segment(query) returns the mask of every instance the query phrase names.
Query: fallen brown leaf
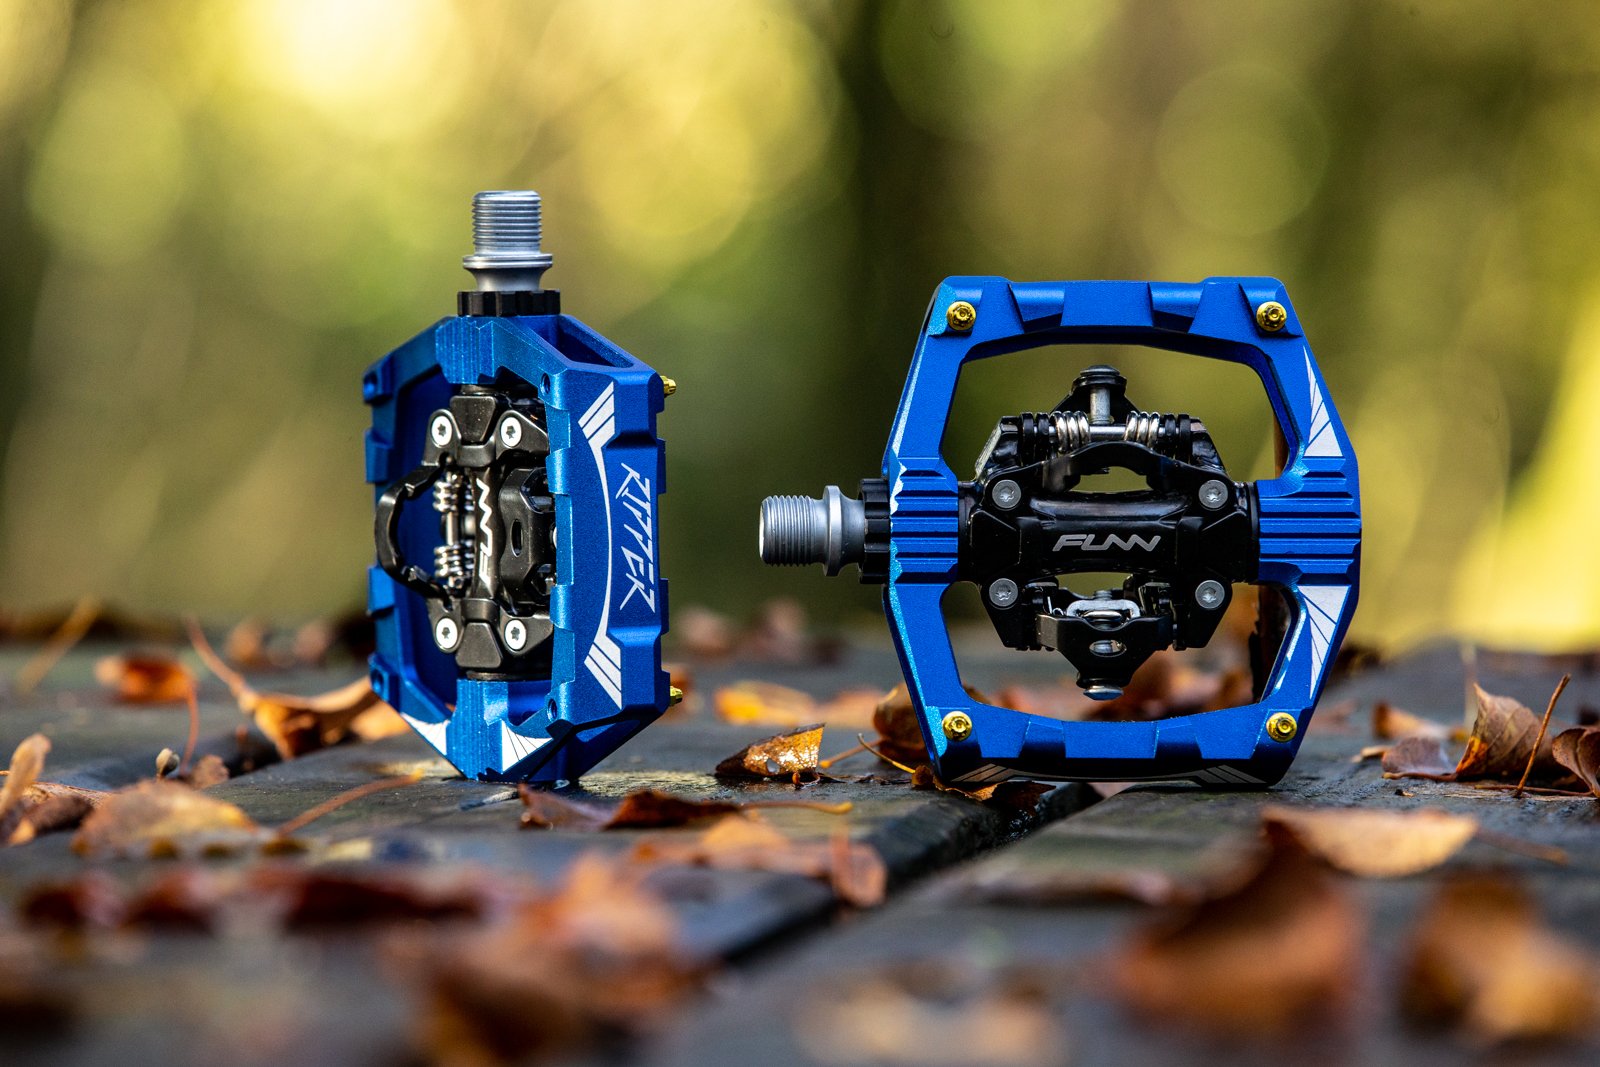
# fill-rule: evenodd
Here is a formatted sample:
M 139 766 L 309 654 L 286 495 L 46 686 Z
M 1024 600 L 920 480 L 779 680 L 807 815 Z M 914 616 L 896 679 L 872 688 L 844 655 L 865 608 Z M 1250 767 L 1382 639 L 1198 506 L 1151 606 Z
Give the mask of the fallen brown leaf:
M 770 779 L 791 777 L 798 772 L 817 771 L 820 757 L 820 745 L 824 727 L 820 724 L 813 724 L 757 741 L 719 763 L 713 772 L 719 777 Z
M 50 632 L 44 645 L 16 674 L 12 687 L 17 696 L 27 696 L 38 686 L 65 654 L 87 635 L 102 613 L 102 606 L 96 598 L 84 597 L 79 600 L 65 617 L 50 626 Z
M 100 684 L 113 692 L 117 700 L 126 703 L 173 703 L 187 700 L 194 688 L 195 679 L 191 671 L 170 654 L 159 652 L 144 652 L 104 656 L 95 664 L 95 677 Z
M 1532 711 L 1512 698 L 1490 694 L 1477 686 L 1473 686 L 1478 708 L 1466 749 L 1455 768 L 1455 778 L 1462 781 L 1476 779 L 1518 780 L 1532 760 L 1536 765 L 1550 762 L 1548 745 L 1539 747 L 1540 720 Z
M 1332 877 L 1326 865 L 1306 851 L 1294 837 L 1269 829 L 1269 849 L 1264 859 L 1231 885 L 1213 887 L 1199 904 L 1175 909 L 1143 929 L 1106 962 L 1112 989 L 1140 1025 L 1173 1025 L 1219 1035 L 1267 1037 L 1298 1033 L 1342 1014 L 1350 1002 L 1354 981 L 1361 971 L 1364 920 L 1345 888 Z
M 911 785 L 913 789 L 935 791 L 942 794 L 959 796 L 1012 815 L 1030 815 L 1035 813 L 1040 799 L 1058 787 L 1056 783 L 1040 782 L 1029 780 L 1006 780 L 974 789 L 944 783 L 932 771 L 930 766 L 924 764 L 913 769 Z
M 947 961 L 929 960 L 883 968 L 873 973 L 829 978 L 810 991 L 793 1015 L 795 1037 L 816 1061 L 833 1064 L 900 1064 L 930 1067 L 1063 1067 L 1071 1060 L 1071 1045 L 1060 1020 L 1061 976 L 1042 976 L 1018 967 L 999 969 L 958 966 Z
M 734 651 L 735 639 L 732 622 L 725 616 L 703 607 L 692 605 L 680 611 L 675 611 L 671 629 L 677 645 L 686 655 L 701 659 L 720 659 L 728 656 Z
M 727 815 L 740 809 L 737 803 L 713 800 L 694 800 L 651 789 L 638 790 L 627 794 L 616 807 L 607 807 L 532 788 L 524 784 L 518 787 L 523 806 L 521 826 L 591 831 L 681 826 L 699 819 Z
M 147 780 L 107 795 L 84 821 L 73 841 L 73 849 L 84 855 L 140 856 L 156 857 L 232 851 L 258 840 L 263 832 L 241 809 L 179 782 L 168 780 Z
M 828 663 L 837 658 L 840 648 L 838 640 L 816 635 L 811 631 L 806 611 L 798 600 L 783 597 L 768 600 L 759 607 L 756 618 L 741 644 L 741 651 L 752 658 L 769 662 L 800 665 Z
M 1382 769 L 1386 778 L 1418 777 L 1439 780 L 1452 780 L 1456 761 L 1451 760 L 1439 738 L 1412 736 L 1403 738 L 1382 753 Z
M 1262 810 L 1263 825 L 1287 830 L 1305 848 L 1338 869 L 1364 877 L 1386 878 L 1403 876 L 1434 868 L 1457 854 L 1478 831 L 1478 820 L 1434 809 L 1400 812 L 1356 808 L 1334 809 L 1307 809 L 1270 805 Z
M 1480 875 L 1454 880 L 1439 890 L 1412 937 L 1402 975 L 1402 1008 L 1420 1022 L 1460 1026 L 1481 1040 L 1492 1042 L 1579 1037 L 1590 1030 L 1600 1013 L 1600 969 L 1590 954 L 1550 931 L 1540 919 L 1532 901 L 1520 887 L 1502 878 Z
M 43 734 L 35 733 L 24 739 L 17 747 L 12 756 L 8 773 L 0 787 L 0 845 L 25 842 L 33 836 L 31 832 L 23 831 L 19 834 L 25 819 L 28 793 L 42 772 L 45 760 L 50 748 L 50 742 Z
M 1600 797 L 1600 727 L 1589 726 L 1566 730 L 1556 736 L 1552 743 L 1552 755 L 1557 762 L 1578 777 L 1595 797 Z
M 816 720 L 817 704 L 809 694 L 784 686 L 758 681 L 741 681 L 717 690 L 712 698 L 716 714 L 725 721 L 738 724 L 793 727 Z
M 369 679 L 364 677 L 331 692 L 310 696 L 257 691 L 236 671 L 219 657 L 196 624 L 189 622 L 190 640 L 207 667 L 228 686 L 241 710 L 252 716 L 259 730 L 271 740 L 283 758 L 288 759 L 354 738 L 369 740 L 406 732 L 407 724 L 372 691 Z
M 1394 741 L 1409 737 L 1427 737 L 1442 740 L 1450 739 L 1458 732 L 1443 724 L 1413 714 L 1385 701 L 1379 701 L 1372 708 L 1372 733 L 1376 739 Z
M 889 761 L 914 766 L 927 763 L 928 758 L 919 718 L 905 684 L 901 682 L 880 699 L 873 712 L 872 726 L 878 737 L 877 752 Z
M 224 761 L 216 754 L 207 754 L 198 759 L 188 774 L 187 781 L 197 789 L 205 789 L 228 780 L 230 773 Z
M 700 985 L 704 969 L 681 949 L 675 915 L 661 899 L 640 884 L 638 872 L 593 856 L 580 858 L 570 869 L 560 890 L 516 907 L 504 921 L 451 936 L 431 935 L 396 944 L 391 954 L 422 994 L 421 1040 L 430 1062 L 452 1066 L 515 1063 L 650 1027 Z
M 662 835 L 647 838 L 636 845 L 631 856 L 639 862 L 706 866 L 718 868 L 764 870 L 801 875 L 829 882 L 840 898 L 860 908 L 880 904 L 887 889 L 887 870 L 880 855 L 872 847 L 837 835 L 829 841 L 795 841 L 763 820 L 747 815 L 729 815 L 720 819 L 704 833 L 691 840 Z

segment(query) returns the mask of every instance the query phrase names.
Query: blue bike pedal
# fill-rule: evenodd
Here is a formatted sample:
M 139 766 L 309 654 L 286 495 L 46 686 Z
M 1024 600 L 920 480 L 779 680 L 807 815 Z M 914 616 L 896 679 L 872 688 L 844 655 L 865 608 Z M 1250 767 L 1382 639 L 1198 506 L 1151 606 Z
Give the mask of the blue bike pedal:
M 533 192 L 479 193 L 473 207 L 475 252 L 463 261 L 478 285 L 458 298 L 458 315 L 444 319 L 371 365 L 362 384 L 373 418 L 366 442 L 367 480 L 375 486 L 377 564 L 369 570 L 369 608 L 378 632 L 371 668 L 374 689 L 463 774 L 487 781 L 574 781 L 660 715 L 673 699 L 659 648 L 668 615 L 657 547 L 657 499 L 664 487 L 664 456 L 655 421 L 673 384 L 574 318 L 560 313 L 559 294 L 541 286 L 552 257 L 541 249 L 541 204 Z
M 858 499 L 829 486 L 821 499 L 771 496 L 761 507 L 760 553 L 771 565 L 823 564 L 830 575 L 857 563 L 863 581 L 884 584 L 884 607 L 934 770 L 947 783 L 987 784 L 1010 777 L 1113 781 L 1188 780 L 1215 787 L 1262 787 L 1280 780 L 1295 755 L 1356 606 L 1361 527 L 1356 459 L 1284 288 L 1271 278 L 1212 278 L 1198 284 L 1127 282 L 1016 283 L 993 277 L 953 277 L 940 284 L 921 332 L 878 477 L 862 481 Z M 1139 412 L 1126 397 L 1126 380 L 1110 366 L 1089 366 L 1056 409 L 1001 418 L 968 481 L 957 479 L 940 452 L 959 373 L 965 364 L 1042 345 L 1136 345 L 1244 364 L 1261 378 L 1287 451 L 1279 476 L 1251 483 L 1231 479 L 1203 422 L 1187 415 Z M 1056 649 L 1072 663 L 1088 696 L 1112 699 L 1156 650 L 1202 647 L 1211 639 L 1240 582 L 1269 587 L 1285 610 L 1275 654 L 1260 660 L 1252 704 L 1156 721 L 1071 721 L 980 703 L 962 686 L 942 610 L 943 594 L 956 582 L 975 583 L 1000 640 L 1012 649 Z M 1103 493 L 1079 489 L 1083 479 L 1117 467 L 1145 481 L 1136 492 Z M 1087 571 L 1127 575 L 1121 588 L 1075 593 L 1062 578 Z

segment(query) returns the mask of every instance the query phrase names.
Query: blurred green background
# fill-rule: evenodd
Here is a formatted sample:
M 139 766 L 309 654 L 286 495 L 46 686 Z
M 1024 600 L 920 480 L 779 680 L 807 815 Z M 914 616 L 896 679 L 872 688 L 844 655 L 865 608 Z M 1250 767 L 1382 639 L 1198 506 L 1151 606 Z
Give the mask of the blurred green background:
M 371 548 L 358 379 L 367 363 L 454 307 L 474 190 L 537 187 L 565 307 L 681 383 L 662 421 L 671 471 L 661 533 L 675 604 L 705 603 L 739 615 L 773 592 L 797 593 L 834 619 L 875 611 L 876 591 L 760 567 L 753 536 L 758 499 L 874 474 L 918 325 L 937 280 L 950 273 L 1192 280 L 1214 273 L 1270 273 L 1285 280 L 1361 456 L 1367 528 L 1360 634 L 1401 644 L 1444 629 L 1504 643 L 1566 647 L 1600 640 L 1600 509 L 1593 466 L 1600 433 L 1600 15 L 1589 3 L 1158 3 L 1135 0 L 981 0 L 829 4 L 799 0 L 559 3 L 289 0 L 219 3 L 0 0 L 0 604 L 19 609 L 94 594 L 134 608 L 308 617 L 358 603 Z M 947 454 L 964 471 L 999 414 L 1052 405 L 1082 365 L 1109 356 L 1129 372 L 1137 405 L 1204 416 L 1237 471 L 1265 473 L 1268 411 L 1252 379 L 1181 357 L 1056 350 L 986 367 L 965 380 Z

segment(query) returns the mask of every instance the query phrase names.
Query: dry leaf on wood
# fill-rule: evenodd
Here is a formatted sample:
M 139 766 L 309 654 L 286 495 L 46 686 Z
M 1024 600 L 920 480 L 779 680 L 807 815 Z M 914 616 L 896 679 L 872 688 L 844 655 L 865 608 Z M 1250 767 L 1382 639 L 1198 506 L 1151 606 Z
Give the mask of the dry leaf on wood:
M 1260 865 L 1247 869 L 1242 882 L 1213 889 L 1201 903 L 1178 909 L 1144 928 L 1106 963 L 1114 992 L 1141 1024 L 1175 1025 L 1223 1036 L 1272 1036 L 1298 1034 L 1347 1008 L 1361 964 L 1364 920 L 1348 892 L 1320 861 L 1289 835 L 1269 832 L 1270 849 Z
M 207 667 L 228 686 L 241 710 L 252 716 L 258 728 L 269 738 L 285 760 L 333 745 L 352 737 L 368 740 L 405 732 L 408 728 L 400 717 L 378 697 L 365 677 L 330 692 L 309 696 L 257 691 L 216 653 L 197 626 L 190 624 L 190 639 Z
M 73 848 L 81 854 L 144 857 L 224 853 L 258 841 L 263 835 L 257 824 L 236 806 L 172 780 L 147 780 L 107 795 L 83 823 L 73 841 Z
M 1457 732 L 1444 724 L 1423 718 L 1384 701 L 1379 701 L 1372 708 L 1372 733 L 1376 739 L 1393 741 L 1408 737 L 1429 737 L 1441 740 L 1449 739 Z
M 877 750 L 891 761 L 914 766 L 927 763 L 928 759 L 919 718 L 905 684 L 901 683 L 884 695 L 874 709 L 872 723 L 874 731 L 878 734 Z
M 418 1016 L 430 1062 L 461 1064 L 519 1063 L 651 1026 L 700 985 L 703 969 L 681 949 L 675 916 L 666 903 L 640 885 L 638 873 L 596 857 L 580 857 L 557 893 L 535 899 L 513 910 L 505 921 L 446 937 L 433 934 L 394 944 L 390 955 L 424 995 L 424 1009 Z
M 817 720 L 817 704 L 810 695 L 795 689 L 771 683 L 754 681 L 741 681 L 717 690 L 712 698 L 716 713 L 722 720 L 738 724 L 792 727 Z
M 1557 762 L 1578 777 L 1595 797 L 1600 797 L 1600 727 L 1589 726 L 1566 730 L 1556 736 L 1552 744 L 1552 755 Z
M 958 966 L 944 961 L 928 960 L 887 967 L 873 973 L 826 979 L 801 1000 L 793 1019 L 795 1037 L 817 1062 L 836 1064 L 903 1064 L 927 1067 L 1001 1067 L 1063 1067 L 1071 1061 L 1071 1044 L 1062 1025 L 1059 998 L 1063 977 L 1038 975 L 1022 968 L 991 969 Z
M 925 764 L 914 768 L 911 782 L 913 789 L 934 791 L 975 801 L 993 809 L 1012 815 L 1031 815 L 1036 813 L 1039 801 L 1058 787 L 1058 783 L 1040 782 L 1022 779 L 1002 781 L 973 789 L 944 783 L 932 771 L 930 766 Z
M 1400 877 L 1437 867 L 1459 852 L 1478 831 L 1478 820 L 1434 809 L 1401 812 L 1354 808 L 1336 809 L 1308 809 L 1269 805 L 1262 812 L 1263 825 L 1281 828 L 1294 836 L 1306 849 L 1341 870 L 1364 877 Z
M 1495 1042 L 1579 1037 L 1590 1029 L 1600 1016 L 1600 967 L 1588 953 L 1550 931 L 1542 922 L 1532 901 L 1520 887 L 1502 878 L 1481 875 L 1455 880 L 1440 890 L 1412 936 L 1402 976 L 1402 1008 L 1418 1022 L 1460 1026 L 1481 1040 Z
M 820 747 L 824 726 L 820 724 L 813 724 L 757 741 L 719 763 L 713 772 L 719 777 L 770 779 L 791 777 L 797 773 L 817 770 L 820 757 Z
M 795 874 L 827 881 L 841 899 L 863 908 L 881 903 L 887 888 L 887 870 L 880 855 L 868 845 L 852 841 L 846 833 L 824 841 L 796 841 L 760 819 L 732 814 L 719 820 L 706 832 L 690 840 L 665 836 L 648 837 L 637 845 L 632 854 L 636 860 L 648 863 L 671 863 L 734 869 L 755 869 Z
M 739 810 L 740 804 L 725 801 L 688 799 L 653 789 L 637 790 L 626 795 L 616 807 L 608 807 L 521 785 L 519 795 L 524 806 L 520 824 L 525 827 L 583 830 L 588 831 L 671 827 L 684 825 L 698 819 L 726 815 Z
M 187 700 L 194 691 L 195 681 L 193 673 L 172 655 L 156 652 L 109 655 L 102 658 L 95 664 L 95 677 L 102 686 L 113 691 L 117 700 L 127 703 L 173 703 Z
M 1450 780 L 1454 773 L 1455 763 L 1446 752 L 1439 738 L 1411 736 L 1401 739 L 1382 753 L 1382 769 L 1386 778 L 1412 777 L 1439 780 Z
M 1533 758 L 1536 775 L 1542 762 L 1549 766 L 1549 741 L 1545 742 L 1535 758 L 1535 749 L 1540 731 L 1540 718 L 1513 698 L 1490 694 L 1475 685 L 1476 715 L 1466 748 L 1455 769 L 1456 780 L 1491 779 L 1517 781 Z

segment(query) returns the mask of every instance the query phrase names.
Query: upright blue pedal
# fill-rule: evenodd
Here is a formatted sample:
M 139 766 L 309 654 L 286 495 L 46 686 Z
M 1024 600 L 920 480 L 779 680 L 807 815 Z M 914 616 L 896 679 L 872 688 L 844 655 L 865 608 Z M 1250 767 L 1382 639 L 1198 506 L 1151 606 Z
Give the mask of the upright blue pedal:
M 1073 780 L 1188 780 L 1219 787 L 1266 786 L 1283 776 L 1297 750 L 1356 605 L 1361 527 L 1356 459 L 1281 282 L 1268 278 L 1212 278 L 1198 284 L 1127 282 L 1015 283 L 993 277 L 954 277 L 937 290 L 914 355 L 878 479 L 864 480 L 857 500 L 830 486 L 822 498 L 771 497 L 762 506 L 760 551 L 769 564 L 823 563 L 829 575 L 856 562 L 864 581 L 884 583 L 886 612 L 934 769 L 947 782 L 983 784 L 1013 776 Z M 1203 422 L 1187 415 L 1141 412 L 1128 401 L 1124 377 L 1108 366 L 1089 366 L 1054 410 L 1002 417 L 978 461 L 973 481 L 958 480 L 940 450 L 962 365 L 1042 345 L 1133 344 L 1244 364 L 1261 378 L 1288 451 L 1280 476 L 1250 484 L 1231 479 Z M 977 702 L 962 686 L 940 603 L 957 580 L 975 583 L 998 635 L 1009 648 L 1057 650 L 1073 664 L 1087 696 L 1114 699 L 1154 651 L 1206 645 L 1230 603 L 1235 582 L 1275 588 L 1287 613 L 1274 657 L 1269 647 L 1256 677 L 1256 703 L 1153 722 L 1066 721 Z M 1116 493 L 1086 491 L 1079 482 L 1114 467 L 1134 472 L 1146 488 Z M 1125 574 L 1120 588 L 1073 591 L 1065 579 L 1087 571 Z
M 379 360 L 365 373 L 363 393 L 374 414 L 366 445 L 367 480 L 375 486 L 377 563 L 369 572 L 369 609 L 377 625 L 377 649 L 370 662 L 374 689 L 464 775 L 486 780 L 548 782 L 576 779 L 662 713 L 672 698 L 659 649 L 666 622 L 666 584 L 659 574 L 657 507 L 665 467 L 655 421 L 673 384 L 559 308 L 559 294 L 540 285 L 552 257 L 541 249 L 541 200 L 533 192 L 488 192 L 474 198 L 475 253 L 463 260 L 478 288 L 459 294 L 458 311 Z

